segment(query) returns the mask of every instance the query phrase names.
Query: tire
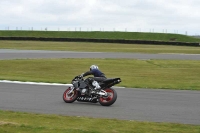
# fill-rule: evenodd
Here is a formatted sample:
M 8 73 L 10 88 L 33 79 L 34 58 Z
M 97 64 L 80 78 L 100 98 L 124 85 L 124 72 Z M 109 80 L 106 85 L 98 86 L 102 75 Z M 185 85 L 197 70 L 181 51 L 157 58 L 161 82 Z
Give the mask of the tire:
M 63 100 L 67 103 L 71 103 L 75 101 L 77 99 L 78 95 L 78 91 L 76 90 L 75 89 L 72 93 L 68 94 L 67 94 L 70 90 L 71 89 L 69 86 L 68 90 L 67 88 L 63 94 Z
M 107 97 L 100 97 L 99 99 L 99 103 L 103 106 L 110 106 L 111 105 L 116 101 L 117 97 L 117 93 L 114 89 L 110 88 L 105 89 L 103 90 L 105 91 L 110 95 Z

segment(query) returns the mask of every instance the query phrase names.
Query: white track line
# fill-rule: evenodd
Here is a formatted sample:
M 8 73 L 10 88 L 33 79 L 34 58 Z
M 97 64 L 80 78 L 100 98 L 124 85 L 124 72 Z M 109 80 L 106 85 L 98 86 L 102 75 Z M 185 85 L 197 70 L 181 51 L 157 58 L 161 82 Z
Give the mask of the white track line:
M 56 83 L 52 83 L 38 82 L 28 82 L 16 81 L 4 80 L 0 80 L 0 83 L 8 83 L 21 84 L 37 85 L 44 85 L 57 86 L 72 86 L 72 84 L 66 84 Z M 126 88 L 124 87 L 112 86 L 115 88 Z
M 55 83 L 51 83 L 37 82 L 28 82 L 16 81 L 2 80 L 0 80 L 0 83 L 8 83 L 21 84 L 26 84 L 39 85 L 48 85 L 61 86 L 72 86 L 72 84 L 65 84 Z

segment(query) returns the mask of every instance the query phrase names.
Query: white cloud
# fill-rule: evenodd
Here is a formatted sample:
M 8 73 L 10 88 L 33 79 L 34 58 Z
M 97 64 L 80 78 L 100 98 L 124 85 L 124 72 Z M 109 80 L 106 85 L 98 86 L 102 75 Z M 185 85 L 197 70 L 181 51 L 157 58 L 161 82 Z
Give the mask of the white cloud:
M 194 0 L 184 0 L 186 1 L 178 0 L 141 0 L 143 1 L 135 0 L 56 0 L 58 1 L 52 0 L 1 0 L 0 3 L 0 29 L 4 29 L 7 27 L 13 28 L 18 27 L 23 27 L 24 29 L 28 27 L 33 27 L 37 29 L 48 27 L 48 29 L 57 30 L 58 28 L 61 30 L 74 30 L 81 27 L 81 30 L 98 30 L 102 29 L 107 30 L 113 30 L 113 29 L 122 31 L 126 30 L 131 31 L 141 31 L 148 32 L 153 30 L 157 32 L 167 31 L 172 33 L 175 31 L 184 34 L 186 31 L 190 34 L 200 34 L 200 25 L 199 27 L 200 19 L 200 1 Z

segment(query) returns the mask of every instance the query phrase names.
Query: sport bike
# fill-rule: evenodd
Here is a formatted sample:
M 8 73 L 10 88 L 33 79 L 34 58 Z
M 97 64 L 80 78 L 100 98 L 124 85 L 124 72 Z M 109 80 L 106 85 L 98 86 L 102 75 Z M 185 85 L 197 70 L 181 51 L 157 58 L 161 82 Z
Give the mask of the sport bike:
M 101 88 L 97 90 L 94 90 L 94 87 L 86 80 L 81 76 L 76 76 L 72 81 L 71 83 L 72 85 L 66 89 L 64 93 L 63 94 L 63 100 L 67 103 L 72 103 L 77 100 L 77 101 L 82 102 L 87 102 L 98 103 L 98 102 L 103 106 L 109 106 L 113 104 L 116 101 L 117 97 L 117 92 L 112 88 L 111 87 L 121 82 L 121 79 L 119 78 L 113 78 L 107 79 L 101 82 L 99 82 L 99 84 Z

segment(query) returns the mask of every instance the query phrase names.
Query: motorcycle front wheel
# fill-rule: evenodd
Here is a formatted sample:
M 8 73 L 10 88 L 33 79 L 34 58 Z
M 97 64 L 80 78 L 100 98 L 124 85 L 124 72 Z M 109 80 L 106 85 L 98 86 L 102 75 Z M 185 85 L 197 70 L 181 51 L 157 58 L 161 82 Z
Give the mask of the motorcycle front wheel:
M 107 97 L 99 97 L 99 103 L 103 106 L 110 106 L 111 105 L 116 101 L 117 97 L 117 93 L 114 89 L 110 88 L 107 88 L 103 90 L 106 91 L 108 95 Z
M 71 90 L 71 87 L 68 88 L 68 90 L 67 88 L 63 94 L 63 100 L 67 103 L 71 103 L 75 101 L 77 99 L 78 95 L 78 92 L 75 88 L 72 92 Z M 71 91 L 71 92 L 70 93 L 70 91 Z

